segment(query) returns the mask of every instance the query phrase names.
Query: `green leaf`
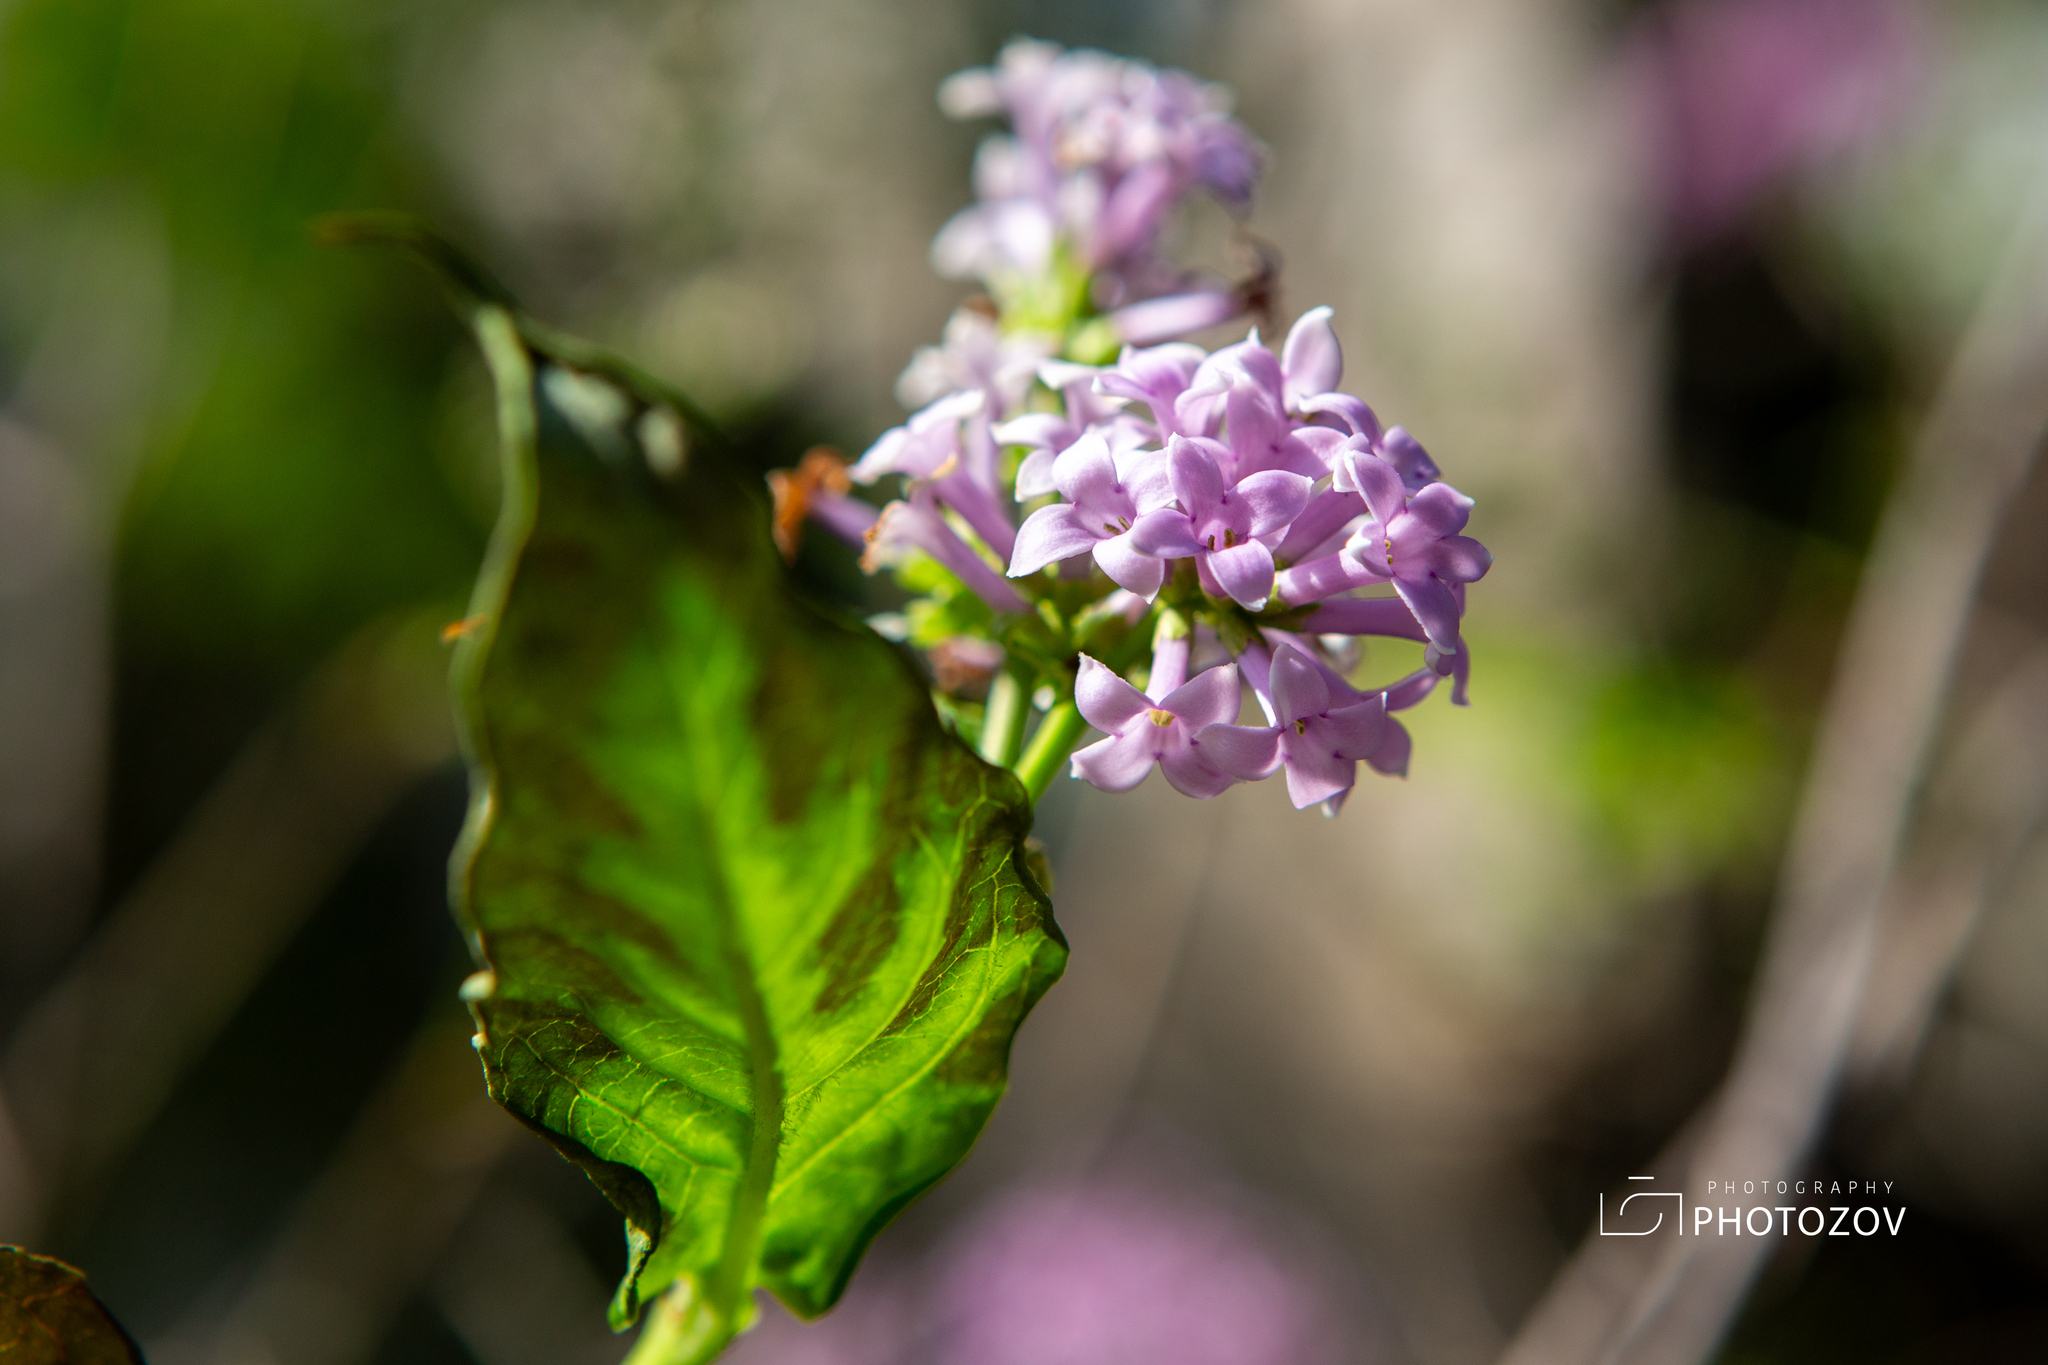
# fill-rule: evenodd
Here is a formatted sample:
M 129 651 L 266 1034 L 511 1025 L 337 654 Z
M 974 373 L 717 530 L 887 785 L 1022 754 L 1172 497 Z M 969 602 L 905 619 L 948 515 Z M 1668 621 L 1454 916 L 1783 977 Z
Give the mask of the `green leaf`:
M 8 1246 L 0 1246 L 0 1360 L 10 1365 L 142 1365 L 142 1356 L 135 1344 L 88 1288 L 81 1273 L 65 1263 Z
M 898 1210 L 962 1159 L 1000 1096 L 1015 1028 L 1063 968 L 1066 948 L 1024 857 L 1031 809 L 1017 778 L 982 761 L 941 727 L 923 683 L 897 650 L 863 628 L 829 618 L 796 595 L 771 544 L 758 478 L 734 469 L 677 398 L 620 363 L 546 332 L 494 299 L 469 299 L 499 394 L 506 499 L 454 664 L 457 700 L 472 766 L 472 811 L 451 869 L 460 912 L 485 968 L 468 986 L 491 1094 L 580 1163 L 626 1216 L 634 1256 L 612 1311 L 622 1328 L 657 1291 L 674 1286 L 645 1331 L 636 1359 L 706 1360 L 750 1320 L 756 1283 L 807 1317 L 835 1302 L 867 1243 Z

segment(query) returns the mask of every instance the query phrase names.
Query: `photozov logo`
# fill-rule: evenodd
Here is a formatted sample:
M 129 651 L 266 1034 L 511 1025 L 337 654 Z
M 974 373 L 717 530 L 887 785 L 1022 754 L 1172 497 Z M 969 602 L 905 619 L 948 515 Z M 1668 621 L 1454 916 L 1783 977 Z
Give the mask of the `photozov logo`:
M 1610 1210 L 1603 1191 L 1599 1197 L 1597 1231 L 1600 1236 L 1645 1237 L 1672 1226 L 1680 1236 L 1788 1236 L 1795 1232 L 1807 1236 L 1898 1236 L 1903 1229 L 1906 1211 L 1904 1203 L 1894 1203 L 1896 1181 L 1821 1179 L 1706 1181 L 1702 1195 L 1689 1200 L 1684 1190 L 1655 1188 L 1656 1176 L 1630 1176 L 1631 1188 Z M 1749 1203 L 1758 1198 L 1774 1202 Z
M 1600 1196 L 1598 1233 L 1603 1236 L 1649 1236 L 1665 1225 L 1665 1213 L 1672 1212 L 1682 1235 L 1685 1197 L 1682 1191 L 1664 1191 L 1649 1189 L 1632 1190 L 1617 1202 L 1614 1226 L 1610 1227 L 1604 1191 Z M 1630 1176 L 1631 1182 L 1654 1182 L 1655 1176 Z M 1634 1218 L 1630 1216 L 1630 1206 L 1644 1200 Z M 1654 1211 L 1655 1219 L 1646 1226 L 1642 1225 L 1644 1216 Z M 1656 1201 L 1675 1201 L 1675 1205 L 1660 1205 Z

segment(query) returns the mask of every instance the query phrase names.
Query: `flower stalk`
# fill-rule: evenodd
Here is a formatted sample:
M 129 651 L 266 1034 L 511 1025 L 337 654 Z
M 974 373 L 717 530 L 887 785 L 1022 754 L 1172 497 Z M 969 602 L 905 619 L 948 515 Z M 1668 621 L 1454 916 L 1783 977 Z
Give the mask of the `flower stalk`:
M 1055 776 L 1066 767 L 1075 745 L 1086 732 L 1088 725 L 1076 703 L 1069 700 L 1056 704 L 1046 713 L 1030 743 L 1015 766 L 1015 771 L 1034 803 L 1042 798 Z

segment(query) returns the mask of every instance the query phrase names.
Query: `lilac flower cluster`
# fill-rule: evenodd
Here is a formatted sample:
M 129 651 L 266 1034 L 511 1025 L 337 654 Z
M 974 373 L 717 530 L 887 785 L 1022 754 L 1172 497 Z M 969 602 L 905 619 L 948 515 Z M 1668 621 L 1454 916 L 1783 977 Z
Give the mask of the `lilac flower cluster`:
M 1088 263 L 1090 287 L 1048 331 L 1007 304 L 963 306 L 939 346 L 920 351 L 898 386 L 916 412 L 846 469 L 815 455 L 777 484 L 779 529 L 807 515 L 862 546 L 868 571 L 889 568 L 918 595 L 894 628 L 931 654 L 942 679 L 982 671 L 986 704 L 952 704 L 951 714 L 991 761 L 1014 766 L 1035 795 L 1059 766 L 1107 791 L 1131 790 L 1157 766 L 1175 789 L 1199 798 L 1283 772 L 1293 804 L 1337 813 L 1364 763 L 1380 773 L 1405 774 L 1412 745 L 1396 714 L 1417 704 L 1445 678 L 1463 705 L 1470 658 L 1460 631 L 1467 586 L 1485 575 L 1492 556 L 1464 531 L 1472 506 L 1402 427 L 1384 428 L 1365 402 L 1340 390 L 1342 355 L 1326 306 L 1300 316 L 1277 356 L 1257 334 L 1212 352 L 1185 342 L 1124 346 L 1112 364 L 1073 359 L 1107 277 L 1132 268 L 1162 213 L 1197 186 L 1247 196 L 1257 163 L 1252 141 L 1223 115 L 1219 99 L 1186 76 L 1035 44 L 1011 46 L 998 69 L 957 76 L 945 89 L 953 108 L 1008 108 L 1019 134 L 1004 157 L 1031 165 L 952 223 L 939 238 L 999 241 L 1011 216 L 1030 212 Z M 1385 686 L 1354 685 L 1363 636 L 1421 643 L 1423 667 Z M 1146 232 L 1132 232 L 1111 207 L 1139 175 L 1173 189 L 1144 192 Z M 878 510 L 851 489 L 900 479 L 903 494 Z M 1004 270 L 1058 269 L 1015 250 L 1024 237 L 1000 243 Z M 1264 723 L 1238 725 L 1246 686 Z M 1106 737 L 1069 755 L 1088 725 Z M 1024 749 L 1034 703 L 1043 714 Z
M 933 265 L 948 278 L 978 278 L 1014 312 L 1056 312 L 1071 287 L 1084 287 L 1114 341 L 1146 344 L 1229 320 L 1246 308 L 1241 290 L 1202 279 L 1161 259 L 1155 252 L 1162 225 L 1173 208 L 1195 190 L 1206 191 L 1235 212 L 1248 209 L 1260 168 L 1261 148 L 1230 114 L 1229 91 L 1178 72 L 1091 51 L 1066 52 L 1052 44 L 1022 40 L 1007 45 L 994 67 L 960 72 L 941 87 L 940 106 L 956 118 L 1005 115 L 1014 134 L 988 138 L 977 153 L 974 176 L 979 201 L 952 218 L 932 244 Z

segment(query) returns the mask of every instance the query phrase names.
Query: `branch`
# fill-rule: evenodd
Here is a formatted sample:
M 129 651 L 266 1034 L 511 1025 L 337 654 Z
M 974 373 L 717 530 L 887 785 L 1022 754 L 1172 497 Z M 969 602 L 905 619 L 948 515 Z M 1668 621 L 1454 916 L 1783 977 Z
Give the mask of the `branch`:
M 1816 1141 L 1833 1101 L 1872 963 L 1880 908 L 1946 703 L 1951 674 L 1983 566 L 2007 508 L 2024 481 L 2048 421 L 2048 202 L 2037 201 L 1981 303 L 1881 522 L 1851 614 L 1780 882 L 1776 911 L 1738 1053 L 1720 1093 L 1688 1127 L 1698 1144 L 1677 1143 L 1658 1160 L 1697 1190 L 1708 1178 L 1788 1178 Z M 1725 1333 L 1776 1239 L 1745 1237 L 1663 1239 L 1654 1258 L 1636 1242 L 1588 1239 L 1505 1354 L 1503 1365 L 1698 1361 Z
M 2009 889 L 2010 879 L 2048 817 L 2048 643 L 2038 642 L 1985 701 L 1973 708 L 1971 719 L 1931 784 L 1908 851 L 1885 898 L 1878 953 L 1847 1061 L 1844 1081 L 1848 1092 L 1888 1090 L 1905 1082 L 1942 994 L 1985 914 Z
M 184 826 L 60 978 L 31 1008 L 0 1060 L 8 1114 L 2 1114 L 0 1155 L 4 1237 L 28 1239 L 55 1207 L 89 1196 L 337 879 L 379 821 L 418 778 L 453 755 L 453 741 L 432 620 L 417 619 L 373 624 L 346 643 L 291 704 L 257 731 Z

